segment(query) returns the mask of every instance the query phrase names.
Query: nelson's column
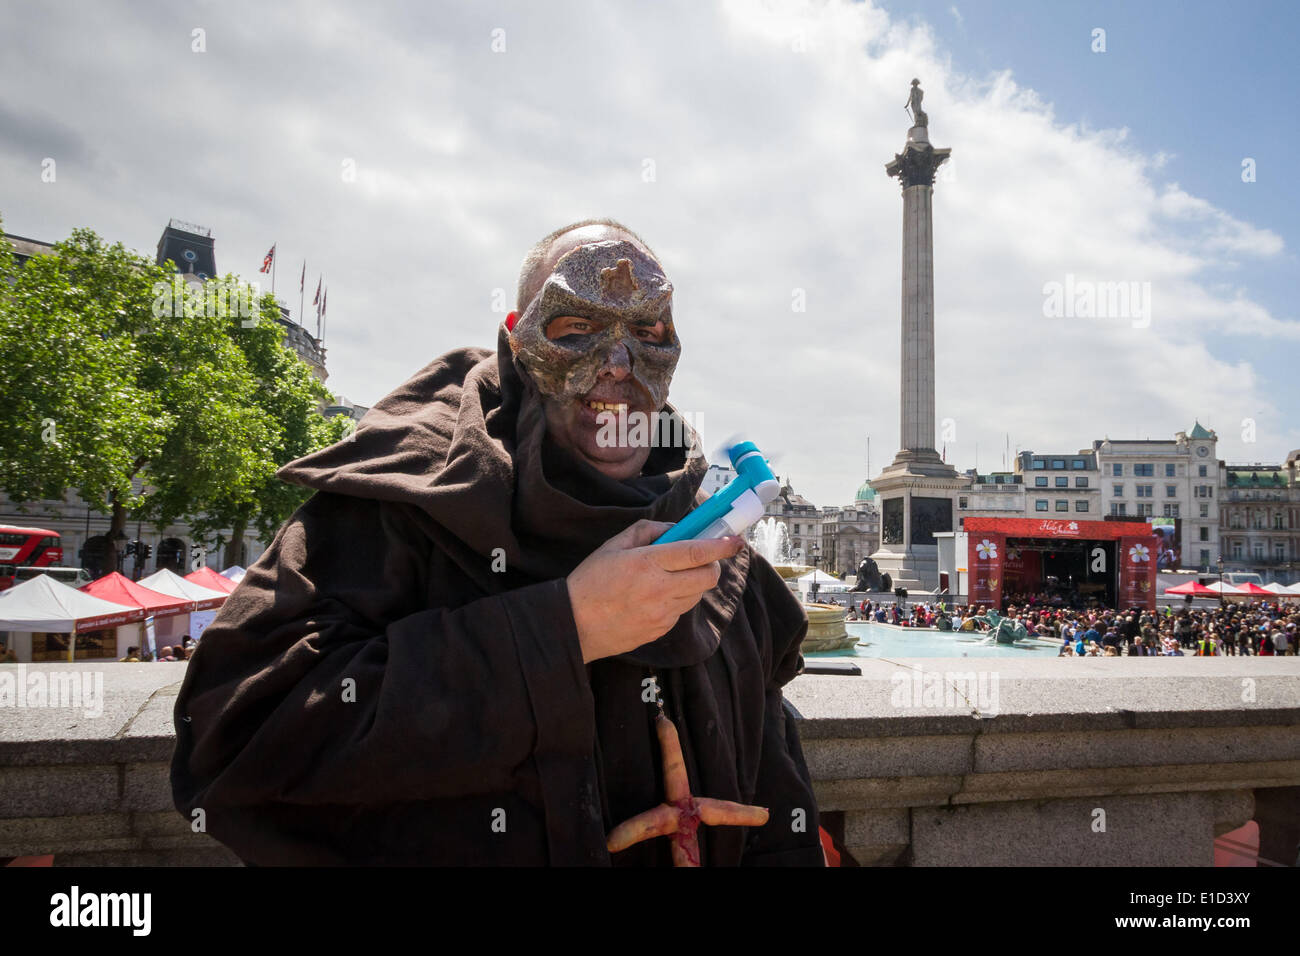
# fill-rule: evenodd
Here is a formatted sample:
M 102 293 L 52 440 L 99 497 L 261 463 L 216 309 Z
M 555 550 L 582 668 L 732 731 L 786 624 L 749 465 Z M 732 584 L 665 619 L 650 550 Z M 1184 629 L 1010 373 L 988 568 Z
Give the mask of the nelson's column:
M 932 195 L 936 169 L 949 158 L 950 149 L 936 149 L 929 143 L 927 114 L 921 109 L 922 89 L 914 78 L 907 106 L 914 120 L 903 151 L 885 166 L 887 174 L 900 180 L 903 198 L 901 380 L 901 447 L 892 463 L 870 484 L 878 492 L 881 511 L 881 549 L 872 555 L 882 572 L 888 572 L 896 587 L 922 591 L 938 586 L 937 547 L 933 533 L 953 530 L 954 497 L 967 483 L 935 450 L 935 390 Z

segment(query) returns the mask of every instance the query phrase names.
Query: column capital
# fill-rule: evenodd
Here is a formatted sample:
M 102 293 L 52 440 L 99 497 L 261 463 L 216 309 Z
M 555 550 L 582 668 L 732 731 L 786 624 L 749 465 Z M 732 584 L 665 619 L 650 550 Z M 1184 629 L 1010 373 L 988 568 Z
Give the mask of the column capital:
M 924 142 L 917 142 L 909 140 L 902 153 L 896 154 L 894 160 L 886 165 L 886 172 L 891 177 L 898 177 L 903 189 L 919 185 L 932 186 L 937 168 L 947 160 L 951 152 L 949 148 L 937 149 Z

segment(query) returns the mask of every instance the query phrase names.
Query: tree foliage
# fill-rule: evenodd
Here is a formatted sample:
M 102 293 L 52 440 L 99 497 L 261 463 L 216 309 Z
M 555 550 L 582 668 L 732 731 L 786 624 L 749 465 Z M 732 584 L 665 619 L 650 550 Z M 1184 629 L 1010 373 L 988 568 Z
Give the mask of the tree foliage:
M 123 529 L 129 515 L 162 526 L 186 517 L 200 538 L 224 527 L 256 527 L 266 541 L 308 493 L 273 477 L 278 466 L 339 438 L 346 425 L 324 419 L 316 409 L 330 394 L 286 343 L 272 297 L 253 298 L 252 289 L 231 275 L 195 290 L 171 270 L 82 229 L 54 247 L 53 255 L 37 255 L 18 268 L 0 231 L 0 478 L 0 488 L 16 502 L 61 498 L 72 488 L 90 505 L 113 513 L 110 535 Z

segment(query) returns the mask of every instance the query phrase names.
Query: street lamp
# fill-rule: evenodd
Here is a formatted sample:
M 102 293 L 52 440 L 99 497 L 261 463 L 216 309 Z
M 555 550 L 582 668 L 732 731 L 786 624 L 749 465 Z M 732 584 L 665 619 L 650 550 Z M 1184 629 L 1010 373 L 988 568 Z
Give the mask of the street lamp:
M 815 540 L 811 548 L 811 560 L 814 570 L 814 578 L 811 589 L 813 601 L 816 602 L 817 597 L 820 585 L 818 580 L 817 573 L 818 565 L 820 560 L 819 547 Z
M 1221 611 L 1225 605 L 1225 600 L 1223 590 L 1223 558 L 1221 553 L 1217 560 L 1217 564 L 1220 589 L 1219 587 Z

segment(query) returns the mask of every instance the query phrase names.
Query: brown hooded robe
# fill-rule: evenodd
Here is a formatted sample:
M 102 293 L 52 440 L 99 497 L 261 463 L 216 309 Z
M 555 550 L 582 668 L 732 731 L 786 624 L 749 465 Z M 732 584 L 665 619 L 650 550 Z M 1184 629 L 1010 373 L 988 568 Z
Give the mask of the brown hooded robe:
M 816 808 L 795 725 L 783 707 L 781 687 L 797 673 L 806 621 L 801 607 L 770 566 L 747 548 L 725 563 L 719 584 L 665 636 L 628 654 L 584 665 L 564 577 L 594 549 L 641 517 L 675 522 L 693 506 L 706 464 L 676 448 L 654 448 L 641 478 L 616 482 L 557 449 L 547 439 L 540 395 L 512 358 L 503 327 L 496 353 L 473 347 L 439 357 L 371 409 L 353 437 L 281 468 L 280 478 L 318 490 L 282 527 L 202 636 L 177 701 L 172 782 L 176 806 L 189 820 L 202 807 L 209 833 L 254 864 L 670 865 L 669 838 L 655 838 L 610 857 L 604 839 L 611 827 L 664 801 L 660 754 L 644 681 L 653 675 L 679 732 L 693 794 L 765 806 L 771 815 L 763 828 L 699 827 L 702 864 L 822 865 Z

